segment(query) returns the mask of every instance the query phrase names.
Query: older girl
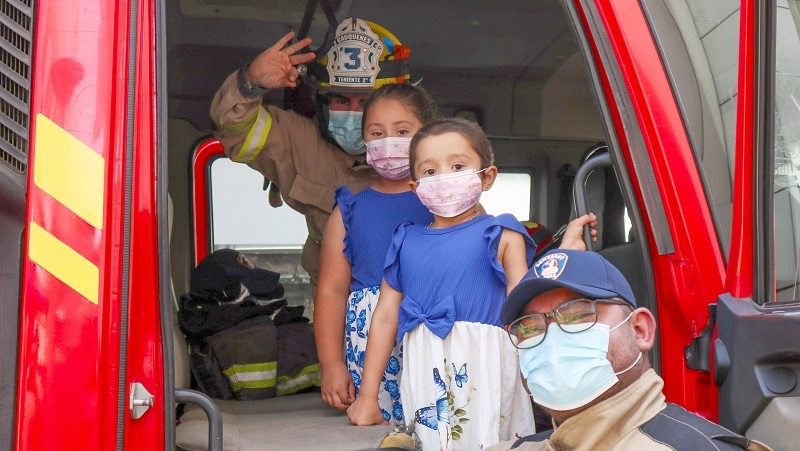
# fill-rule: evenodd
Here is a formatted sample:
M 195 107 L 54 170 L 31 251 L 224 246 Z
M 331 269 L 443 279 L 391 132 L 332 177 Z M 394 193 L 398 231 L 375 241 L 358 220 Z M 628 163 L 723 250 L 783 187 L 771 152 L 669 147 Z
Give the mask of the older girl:
M 315 302 L 314 321 L 317 348 L 322 369 L 322 398 L 331 406 L 344 409 L 351 404 L 360 388 L 363 359 L 370 330 L 370 321 L 378 299 L 384 259 L 395 227 L 403 221 L 426 224 L 434 218 L 409 187 L 410 176 L 408 151 L 411 139 L 420 127 L 434 118 L 435 112 L 433 101 L 423 89 L 409 84 L 391 84 L 376 90 L 365 102 L 362 128 L 367 151 L 367 160 L 382 177 L 370 187 L 354 196 L 345 186 L 336 191 L 336 206 L 326 226 L 321 256 L 321 270 Z M 382 420 L 402 424 L 403 416 L 399 392 L 400 350 L 394 349 L 384 365 L 378 397 Z M 345 359 L 342 354 L 342 343 L 345 343 Z

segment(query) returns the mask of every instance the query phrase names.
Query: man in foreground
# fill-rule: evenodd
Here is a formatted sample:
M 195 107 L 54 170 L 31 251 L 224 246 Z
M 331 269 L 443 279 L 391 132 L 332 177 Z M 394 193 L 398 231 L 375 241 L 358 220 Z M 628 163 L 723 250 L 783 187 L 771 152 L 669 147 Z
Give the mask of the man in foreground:
M 656 325 L 654 315 L 645 308 L 638 307 L 630 286 L 620 271 L 597 253 L 557 249 L 549 252 L 537 261 L 505 301 L 500 314 L 512 342 L 519 350 L 521 372 L 534 400 L 552 415 L 554 429 L 492 446 L 488 450 L 693 450 L 769 450 L 765 445 L 732 432 L 674 404 L 665 402 L 662 380 L 651 367 L 647 353 L 654 345 Z

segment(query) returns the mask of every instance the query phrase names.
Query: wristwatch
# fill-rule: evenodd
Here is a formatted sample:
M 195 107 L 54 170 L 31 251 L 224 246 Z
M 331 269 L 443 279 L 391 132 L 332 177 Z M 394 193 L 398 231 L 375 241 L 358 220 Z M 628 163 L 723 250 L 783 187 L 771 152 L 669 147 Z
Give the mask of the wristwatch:
M 258 86 L 249 81 L 246 76 L 246 71 L 250 64 L 240 69 L 237 73 L 237 87 L 242 96 L 249 98 L 253 98 L 260 97 L 267 93 L 270 89 Z

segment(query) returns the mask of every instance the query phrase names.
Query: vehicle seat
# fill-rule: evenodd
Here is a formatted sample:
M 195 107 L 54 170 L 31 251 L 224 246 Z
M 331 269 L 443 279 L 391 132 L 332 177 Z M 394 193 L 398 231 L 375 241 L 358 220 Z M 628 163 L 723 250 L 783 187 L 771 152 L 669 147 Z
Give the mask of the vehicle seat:
M 170 280 L 171 285 L 172 301 L 173 348 L 175 363 L 175 389 L 186 389 L 191 388 L 191 374 L 189 366 L 188 346 L 184 336 L 178 325 L 177 315 L 178 307 L 178 300 L 175 293 L 174 283 Z M 168 196 L 168 232 L 171 240 L 173 222 L 173 202 L 171 196 Z
M 256 401 L 214 400 L 222 415 L 223 425 L 223 451 L 261 451 L 266 449 L 323 450 L 347 450 L 376 448 L 383 437 L 392 430 L 391 426 L 358 427 L 351 425 L 345 413 L 330 407 L 322 401 L 320 393 L 301 393 Z M 190 451 L 208 450 L 208 422 L 204 411 L 195 405 L 186 405 L 175 431 L 176 449 Z M 191 389 L 191 372 L 189 364 L 189 348 L 177 321 L 178 301 L 172 286 L 174 359 L 175 367 L 175 388 Z M 168 224 L 171 237 L 173 206 L 171 196 L 168 200 Z

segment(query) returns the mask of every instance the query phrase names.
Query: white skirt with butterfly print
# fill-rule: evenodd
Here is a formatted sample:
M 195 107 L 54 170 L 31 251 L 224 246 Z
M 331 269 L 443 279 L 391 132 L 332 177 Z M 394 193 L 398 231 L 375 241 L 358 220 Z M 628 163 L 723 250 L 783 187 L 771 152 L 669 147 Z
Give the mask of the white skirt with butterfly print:
M 505 331 L 499 327 L 478 323 L 456 322 L 449 335 L 443 340 L 434 334 L 422 323 L 403 337 L 403 373 L 400 379 L 400 392 L 406 423 L 413 423 L 415 433 L 424 450 L 479 450 L 499 442 L 534 434 L 534 421 L 530 398 L 524 388 L 520 377 L 517 351 L 510 342 Z

